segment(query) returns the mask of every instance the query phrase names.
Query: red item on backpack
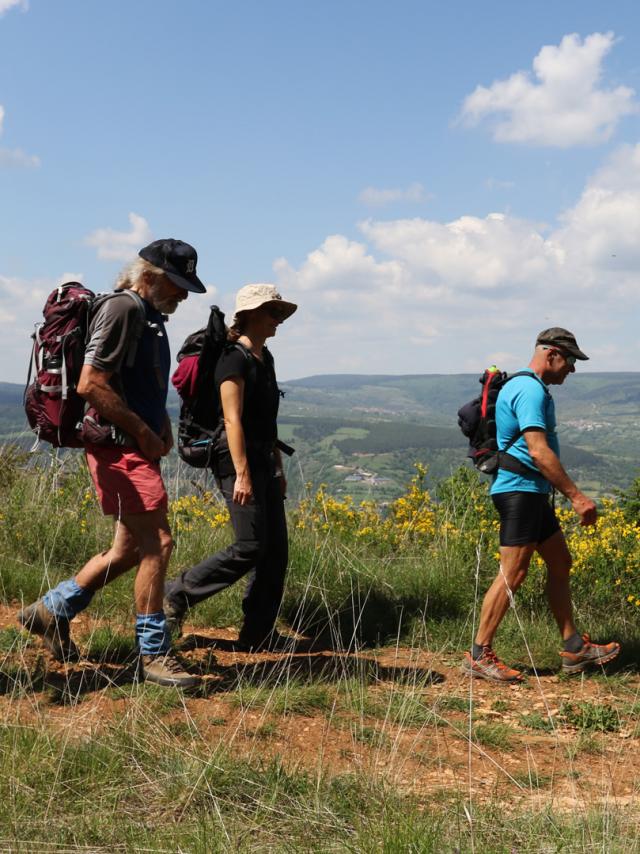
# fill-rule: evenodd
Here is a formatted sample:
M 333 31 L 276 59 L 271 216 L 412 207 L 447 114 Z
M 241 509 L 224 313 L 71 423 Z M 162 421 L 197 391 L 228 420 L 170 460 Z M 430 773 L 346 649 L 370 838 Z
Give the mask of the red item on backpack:
M 182 356 L 175 371 L 171 377 L 171 381 L 179 395 L 183 399 L 190 400 L 194 400 L 196 395 L 198 383 L 198 366 L 199 354 L 188 354 Z
M 82 442 L 78 436 L 78 429 L 83 417 L 85 402 L 77 393 L 76 387 L 83 364 L 90 311 L 95 299 L 95 294 L 78 282 L 68 282 L 61 285 L 50 294 L 43 309 L 44 322 L 38 323 L 32 336 L 34 340 L 32 355 L 24 398 L 25 411 L 30 425 L 36 434 L 37 438 L 51 443 L 54 447 L 82 447 Z

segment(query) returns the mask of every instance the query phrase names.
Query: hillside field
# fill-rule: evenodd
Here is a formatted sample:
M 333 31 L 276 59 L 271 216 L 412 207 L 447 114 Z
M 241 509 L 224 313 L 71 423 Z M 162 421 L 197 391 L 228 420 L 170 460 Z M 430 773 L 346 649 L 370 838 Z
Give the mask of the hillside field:
M 428 466 L 427 483 L 434 484 L 465 461 L 467 445 L 457 426 L 457 409 L 481 389 L 476 375 L 363 376 L 327 375 L 280 383 L 284 392 L 279 423 L 280 436 L 298 450 L 287 467 L 291 497 L 296 498 L 324 482 L 336 494 L 350 494 L 359 499 L 371 498 L 387 502 L 401 493 L 412 474 L 416 460 Z M 556 403 L 563 462 L 576 481 L 589 493 L 599 497 L 628 487 L 640 470 L 640 418 L 640 373 L 581 374 L 572 375 L 564 386 L 552 389 Z M 22 386 L 0 382 L 0 441 L 16 441 L 28 448 L 33 440 L 22 411 Z M 167 462 L 168 476 L 202 481 L 202 476 L 179 465 L 174 451 Z M 178 401 L 174 391 L 170 391 L 169 412 L 177 421 Z

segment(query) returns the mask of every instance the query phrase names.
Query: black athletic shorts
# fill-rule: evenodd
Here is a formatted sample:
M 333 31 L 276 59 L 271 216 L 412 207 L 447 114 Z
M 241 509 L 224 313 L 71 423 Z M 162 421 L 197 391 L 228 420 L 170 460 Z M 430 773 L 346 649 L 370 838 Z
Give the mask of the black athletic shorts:
M 549 500 L 549 494 L 544 494 L 517 491 L 493 494 L 492 499 L 500 515 L 500 546 L 513 546 L 531 543 L 541 544 L 561 529 L 559 523 Z

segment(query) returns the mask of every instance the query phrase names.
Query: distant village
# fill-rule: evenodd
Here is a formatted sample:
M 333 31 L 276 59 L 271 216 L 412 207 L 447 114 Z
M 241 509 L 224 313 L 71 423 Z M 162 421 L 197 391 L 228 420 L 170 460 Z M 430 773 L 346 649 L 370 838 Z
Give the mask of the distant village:
M 381 476 L 373 472 L 368 471 L 362 468 L 337 464 L 333 466 L 335 471 L 347 473 L 344 479 L 344 483 L 360 483 L 372 486 L 386 486 L 394 482 L 390 478 Z

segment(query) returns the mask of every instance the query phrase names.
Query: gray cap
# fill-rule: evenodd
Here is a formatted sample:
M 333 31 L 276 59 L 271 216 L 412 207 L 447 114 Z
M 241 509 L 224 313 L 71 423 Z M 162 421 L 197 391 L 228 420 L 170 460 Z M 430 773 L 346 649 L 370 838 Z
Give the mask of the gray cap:
M 536 340 L 536 345 L 548 346 L 556 348 L 560 351 L 575 356 L 576 359 L 583 360 L 589 360 L 588 356 L 579 349 L 575 336 L 571 332 L 566 329 L 558 327 L 554 327 L 541 331 Z

